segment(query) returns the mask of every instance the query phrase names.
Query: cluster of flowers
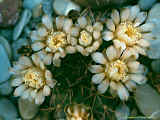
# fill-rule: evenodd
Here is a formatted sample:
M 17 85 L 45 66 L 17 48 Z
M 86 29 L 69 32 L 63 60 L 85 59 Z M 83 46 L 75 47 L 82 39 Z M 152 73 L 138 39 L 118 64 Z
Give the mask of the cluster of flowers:
M 113 40 L 113 45 L 107 48 L 103 53 L 97 52 L 96 52 L 92 54 L 92 59 L 98 64 L 94 65 L 90 65 L 89 70 L 93 73 L 95 73 L 92 78 L 92 82 L 95 84 L 98 84 L 97 88 L 100 93 L 105 93 L 105 91 L 109 88 L 111 94 L 113 95 L 117 95 L 119 96 L 121 100 L 128 100 L 129 94 L 128 90 L 132 91 L 136 88 L 136 84 L 141 84 L 145 83 L 147 79 L 144 75 L 144 70 L 141 68 L 145 67 L 137 61 L 139 54 L 144 55 L 146 55 L 146 51 L 149 46 L 149 40 L 152 40 L 153 36 L 151 33 L 152 29 L 155 26 L 151 23 L 145 23 L 145 22 L 147 18 L 147 13 L 145 12 L 141 12 L 139 6 L 135 6 L 127 7 L 121 10 L 120 12 L 116 10 L 113 10 L 111 14 L 111 18 L 106 21 L 107 31 L 106 29 L 103 33 L 103 38 L 106 42 L 107 41 Z
M 23 56 L 19 58 L 18 62 L 15 62 L 11 71 L 13 75 L 12 86 L 17 87 L 14 92 L 14 96 L 20 96 L 24 99 L 34 100 L 36 104 L 41 104 L 45 101 L 45 96 L 49 96 L 51 92 L 51 88 L 55 88 L 54 87 L 57 81 L 53 78 L 52 73 L 44 66 L 52 64 L 59 67 L 61 63 L 61 58 L 63 58 L 68 54 L 73 54 L 78 52 L 85 56 L 91 55 L 93 60 L 98 64 L 88 66 L 90 71 L 93 73 L 92 81 L 94 84 L 98 84 L 97 88 L 100 93 L 105 93 L 108 88 L 109 88 L 111 94 L 119 96 L 121 100 L 127 100 L 129 96 L 129 91 L 133 91 L 137 84 L 141 84 L 145 83 L 147 79 L 143 74 L 143 66 L 137 61 L 139 54 L 146 55 L 146 51 L 149 46 L 149 41 L 154 37 L 151 33 L 152 29 L 155 26 L 151 23 L 145 23 L 147 16 L 147 12 L 141 12 L 139 6 L 130 6 L 123 9 L 121 11 L 115 10 L 112 11 L 110 18 L 107 19 L 106 23 L 106 29 L 105 31 L 101 22 L 91 23 L 90 19 L 81 15 L 74 24 L 72 20 L 63 16 L 59 16 L 55 19 L 52 18 L 46 15 L 42 16 L 42 23 L 37 26 L 37 29 L 31 32 L 32 48 L 35 53 L 30 57 Z M 103 39 L 104 42 L 112 40 L 114 44 L 107 48 L 102 52 L 95 52 L 101 46 Z M 70 114 L 67 116 L 75 116 L 79 114 L 76 109 L 74 104 L 73 107 L 68 107 L 67 114 Z M 86 109 L 83 109 L 83 105 L 78 107 L 82 108 L 81 113 L 85 112 Z M 72 111 L 76 110 L 76 112 Z
M 11 72 L 13 75 L 12 85 L 13 87 L 17 87 L 15 90 L 14 95 L 16 96 L 20 96 L 24 99 L 34 100 L 36 104 L 41 104 L 45 101 L 45 96 L 49 96 L 51 92 L 51 88 L 55 87 L 56 81 L 52 76 L 52 73 L 48 70 L 47 70 L 45 66 L 53 64 L 54 66 L 59 67 L 61 64 L 61 58 L 63 58 L 68 54 L 72 54 L 78 52 L 80 52 L 82 55 L 87 56 L 94 52 L 98 49 L 102 42 L 101 35 L 102 29 L 103 31 L 103 26 L 100 22 L 96 22 L 92 25 L 88 19 L 87 21 L 87 18 L 82 16 L 78 18 L 76 23 L 74 25 L 72 19 L 63 16 L 59 16 L 54 20 L 50 17 L 46 15 L 45 14 L 42 18 L 42 23 L 37 26 L 37 29 L 32 31 L 30 36 L 32 43 L 31 47 L 34 52 L 34 54 L 30 57 L 24 56 L 20 57 L 18 62 L 13 63 L 13 68 L 11 68 Z

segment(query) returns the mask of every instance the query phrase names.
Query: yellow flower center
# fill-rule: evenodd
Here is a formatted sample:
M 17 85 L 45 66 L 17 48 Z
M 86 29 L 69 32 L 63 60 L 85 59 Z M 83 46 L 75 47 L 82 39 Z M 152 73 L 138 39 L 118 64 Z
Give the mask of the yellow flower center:
M 32 68 L 28 69 L 24 76 L 23 80 L 24 80 L 26 86 L 38 89 L 44 86 L 45 84 L 45 80 L 43 71 L 40 70 L 40 69 L 33 67 L 35 68 Z
M 84 30 L 80 32 L 80 36 L 79 43 L 84 46 L 86 47 L 87 46 L 91 44 L 92 42 L 92 36 L 90 35 L 91 34 L 86 31 Z
M 120 60 L 116 60 L 116 61 L 111 62 L 107 68 L 107 72 L 106 70 L 107 74 L 107 76 L 112 80 L 118 81 L 122 80 L 123 81 L 127 78 L 127 74 L 128 70 L 127 66 L 124 62 Z
M 66 35 L 64 32 L 59 32 L 61 31 L 56 32 L 52 31 L 49 35 L 47 41 L 47 43 L 48 47 L 55 50 L 56 48 L 56 50 L 61 47 L 63 47 L 67 44 Z
M 66 112 L 67 114 L 67 120 L 73 120 L 71 119 L 76 120 L 88 120 L 90 116 L 90 113 L 89 110 L 90 112 L 89 108 L 86 107 L 82 105 L 78 104 L 79 105 L 73 105 L 68 107 Z
M 117 38 L 122 41 L 126 43 L 126 45 L 131 46 L 135 45 L 136 44 L 138 40 L 140 40 L 142 36 L 139 29 L 136 27 L 134 27 L 133 23 L 128 21 L 121 23 L 117 28 L 116 35 L 117 33 Z

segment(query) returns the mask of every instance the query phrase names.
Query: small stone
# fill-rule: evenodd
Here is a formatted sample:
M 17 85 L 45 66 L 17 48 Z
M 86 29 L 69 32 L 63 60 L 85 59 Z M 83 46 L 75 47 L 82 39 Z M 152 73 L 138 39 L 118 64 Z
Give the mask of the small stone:
M 154 60 L 151 64 L 152 70 L 157 73 L 160 73 L 160 59 L 156 60 Z
M 0 120 L 5 120 L 1 117 L 3 116 L 0 116 Z
M 17 40 L 12 43 L 12 46 L 13 50 L 12 48 L 13 52 L 13 56 L 14 60 L 19 60 L 17 59 L 21 56 L 18 52 L 18 51 L 21 47 L 29 45 L 29 41 L 25 38 L 21 38 Z
M 137 104 L 137 105 L 142 113 L 146 116 L 149 117 L 149 116 L 153 116 L 154 113 L 155 115 L 155 113 L 160 111 L 160 96 L 153 88 L 146 84 L 145 85 L 139 86 L 137 87 L 134 98 Z M 160 118 L 158 119 L 155 120 L 159 120 Z
M 53 11 L 53 6 L 52 8 L 53 0 L 43 0 L 42 2 L 42 6 L 44 13 L 48 15 L 52 15 Z
M 10 76 L 9 69 L 11 67 L 9 59 L 7 53 L 2 45 L 0 43 L 0 59 L 1 57 L 0 62 L 0 67 L 1 65 L 0 74 L 0 83 L 4 82 L 8 80 Z
M 119 105 L 116 109 L 115 113 L 117 120 L 127 120 L 130 113 L 130 111 L 128 107 L 129 106 L 123 105 Z
M 11 59 L 12 55 L 12 53 L 11 49 L 10 44 L 9 44 L 7 39 L 0 35 L 0 44 L 3 45 L 3 46 L 5 49 L 7 53 L 9 58 Z
M 32 9 L 36 7 L 37 5 L 41 4 L 43 0 L 24 0 L 23 3 L 23 7 L 31 10 Z
M 71 0 L 54 0 L 53 4 L 53 8 L 58 15 L 63 15 L 67 16 L 71 10 L 80 11 L 80 6 L 76 4 L 75 3 L 70 1 Z
M 1 107 L 0 111 L 0 115 L 2 119 L 3 120 L 16 120 L 18 118 L 18 114 L 16 108 L 8 99 L 4 98 L 0 98 L 0 109 Z
M 38 112 L 39 110 L 39 106 L 35 104 L 34 103 L 27 100 L 21 99 L 21 97 L 18 101 L 18 105 L 20 114 L 23 119 L 31 120 L 31 119 L 35 117 L 35 116 Z
M 150 48 L 147 52 L 147 53 L 149 57 L 149 58 L 154 59 L 159 59 L 160 57 L 160 46 L 159 48 L 160 40 L 160 11 L 159 13 L 160 9 L 160 3 L 158 3 L 154 5 L 149 12 L 147 22 L 151 22 L 155 24 L 155 26 L 153 30 L 152 29 L 152 33 L 155 37 L 154 40 L 150 40 Z
M 146 10 L 150 9 L 157 0 L 139 0 L 139 3 L 138 3 L 140 7 L 142 10 Z
M 0 31 L 0 35 L 4 36 L 8 41 L 10 44 L 12 41 L 12 37 L 13 31 L 11 27 L 10 29 L 4 28 L 6 29 L 1 29 Z
M 6 27 L 11 26 L 15 24 L 19 17 L 19 14 L 21 6 L 21 0 L 14 0 L 14 3 L 13 0 L 2 0 L 0 3 L 0 26 L 2 27 Z
M 21 34 L 23 30 L 23 29 L 25 26 L 26 25 L 27 25 L 31 18 L 32 14 L 32 12 L 30 10 L 26 9 L 25 9 L 22 14 L 21 17 L 20 21 L 18 23 L 15 27 L 13 33 L 13 40 L 17 40 Z
M 1 84 L 0 85 L 0 94 L 3 95 L 7 95 L 11 94 L 11 93 L 13 89 L 10 83 L 10 81 L 7 81 Z

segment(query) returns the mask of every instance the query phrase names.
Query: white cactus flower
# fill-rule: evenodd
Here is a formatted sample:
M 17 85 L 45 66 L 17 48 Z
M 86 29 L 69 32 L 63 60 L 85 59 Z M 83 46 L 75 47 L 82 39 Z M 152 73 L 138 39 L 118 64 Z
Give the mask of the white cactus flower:
M 147 12 L 140 11 L 140 9 L 138 5 L 134 5 L 136 6 L 128 7 L 127 7 L 121 10 L 120 12 L 116 10 L 113 10 L 111 14 L 111 18 L 106 21 L 107 31 L 106 29 L 103 33 L 103 39 L 106 41 L 114 40 L 113 41 L 115 48 L 121 51 L 125 50 L 126 49 L 131 48 L 136 52 L 139 54 L 146 55 L 146 51 L 147 49 L 150 45 L 148 40 L 150 40 L 154 39 L 154 37 L 151 33 L 152 29 L 153 29 L 154 25 L 153 23 L 145 23 L 145 22 L 147 18 Z M 148 36 L 150 37 L 147 37 Z
M 87 56 L 96 51 L 100 46 L 102 42 L 101 33 L 103 29 L 103 25 L 99 22 L 95 22 L 93 25 L 89 24 L 89 22 L 86 17 L 82 16 L 78 18 L 77 23 L 77 27 L 79 27 L 79 34 L 76 49 L 77 47 L 77 51 L 81 53 L 82 55 Z
M 76 52 L 76 50 L 77 38 L 75 38 L 79 33 L 78 28 L 74 26 L 71 19 L 64 17 L 61 16 L 57 17 L 55 21 L 52 20 L 52 18 L 46 15 L 45 14 L 42 18 L 42 24 L 38 26 L 38 29 L 31 32 L 31 38 L 33 43 L 32 45 L 32 49 L 37 52 L 39 52 L 38 55 L 44 57 L 40 57 L 43 62 L 47 65 L 49 65 L 53 62 L 54 65 L 58 67 L 60 66 L 60 59 L 65 57 L 67 53 L 70 54 L 72 54 Z M 53 25 L 55 22 L 55 26 Z
M 67 120 L 90 120 L 91 115 L 91 111 L 90 108 L 82 104 L 69 104 L 71 105 L 67 105 L 65 108 L 65 112 L 67 117 Z
M 28 57 L 24 56 L 20 57 L 18 62 L 16 62 L 10 70 L 13 75 L 11 85 L 16 88 L 14 92 L 14 96 L 19 96 L 23 98 L 24 99 L 35 100 L 33 101 L 37 104 L 41 104 L 44 102 L 45 98 L 45 96 L 49 96 L 51 93 L 51 88 L 53 88 L 55 86 L 56 82 L 52 77 L 52 75 L 50 71 L 46 69 L 43 63 L 40 59 L 39 56 L 33 54 L 31 59 Z
M 97 90 L 102 94 L 106 92 L 109 87 L 110 91 L 116 91 L 117 95 L 119 96 L 121 100 L 127 100 L 129 96 L 129 94 L 128 90 L 131 91 L 133 91 L 136 87 L 136 83 L 138 84 L 142 84 L 146 82 L 147 79 L 146 78 L 143 74 L 143 72 L 141 68 L 139 67 L 141 66 L 139 62 L 137 60 L 136 62 L 137 56 L 137 54 L 130 50 L 131 51 L 124 51 L 123 53 L 115 48 L 114 46 L 109 46 L 104 53 L 96 52 L 91 55 L 93 60 L 98 64 L 96 65 L 90 65 L 89 68 L 90 72 L 94 73 L 94 75 L 92 77 L 92 81 L 94 84 L 98 84 Z

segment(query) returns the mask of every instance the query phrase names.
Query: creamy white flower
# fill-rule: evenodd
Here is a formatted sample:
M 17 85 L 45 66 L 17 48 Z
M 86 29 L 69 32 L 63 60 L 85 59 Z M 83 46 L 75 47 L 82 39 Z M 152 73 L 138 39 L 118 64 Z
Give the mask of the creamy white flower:
M 136 84 L 141 84 L 145 83 L 147 79 L 146 78 L 143 74 L 141 67 L 142 66 L 137 60 L 136 62 L 137 56 L 134 52 L 127 51 L 123 51 L 123 53 L 115 48 L 114 46 L 111 46 L 107 48 L 105 52 L 101 53 L 100 52 L 96 52 L 91 55 L 93 60 L 99 65 L 91 65 L 89 66 L 89 70 L 94 74 L 92 77 L 92 81 L 94 84 L 98 84 L 97 88 L 100 93 L 105 93 L 109 86 L 111 93 L 115 94 L 115 91 L 118 96 L 119 96 L 121 100 L 127 100 L 129 96 L 129 94 L 128 90 L 131 91 L 132 91 L 136 88 Z
M 31 60 L 29 57 L 23 56 L 18 59 L 20 60 L 16 62 L 10 70 L 13 75 L 11 85 L 16 88 L 14 92 L 14 96 L 19 96 L 23 98 L 24 99 L 34 100 L 36 104 L 41 104 L 44 102 L 45 98 L 45 96 L 49 96 L 51 92 L 51 88 L 52 88 L 55 86 L 56 82 L 52 77 L 52 75 L 50 71 L 46 69 L 43 63 L 38 56 L 33 54 Z M 17 67 L 18 66 L 20 67 Z
M 91 111 L 90 108 L 84 105 L 80 104 L 69 104 L 71 105 L 67 105 L 65 108 L 65 112 L 67 117 L 67 120 L 90 120 L 91 115 Z
M 107 41 L 113 40 L 114 45 L 116 49 L 120 50 L 121 52 L 126 49 L 131 48 L 136 52 L 139 54 L 146 55 L 146 51 L 147 49 L 150 45 L 148 40 L 150 40 L 154 37 L 151 35 L 150 36 L 152 37 L 145 37 L 148 33 L 150 34 L 154 26 L 154 24 L 152 23 L 145 23 L 145 22 L 147 18 L 147 12 L 144 12 L 140 11 L 140 9 L 138 5 L 134 5 L 136 6 L 128 7 L 127 7 L 123 9 L 119 12 L 118 10 L 113 10 L 111 14 L 111 19 L 109 19 L 106 21 L 106 25 L 108 29 L 103 32 L 103 38 L 106 42 Z
M 79 32 L 79 33 L 77 45 L 76 47 L 78 52 L 80 52 L 82 55 L 87 56 L 94 52 L 95 51 L 99 48 L 102 42 L 101 36 L 101 32 L 103 29 L 103 25 L 99 22 L 95 22 L 93 25 L 89 23 L 89 22 L 86 17 L 82 16 L 83 17 L 79 17 L 77 21 L 77 25 L 76 25 L 79 29 L 78 28 Z
M 55 21 L 52 20 L 52 18 L 46 15 L 45 14 L 42 18 L 42 23 L 38 28 L 35 32 L 35 30 L 31 32 L 31 38 L 33 43 L 32 45 L 32 49 L 37 52 L 40 52 L 36 55 L 40 56 L 44 56 L 39 58 L 43 59 L 42 60 L 46 65 L 50 65 L 53 61 L 53 63 L 56 67 L 60 66 L 60 59 L 65 57 L 67 53 L 70 54 L 72 54 L 76 52 L 77 38 L 76 38 L 79 34 L 79 28 L 74 26 L 71 19 L 64 17 L 61 16 L 57 17 Z M 60 55 L 59 58 L 55 59 L 55 55 L 58 53 Z M 53 25 L 54 23 L 55 25 L 55 26 Z M 41 52 L 42 51 L 44 52 Z

